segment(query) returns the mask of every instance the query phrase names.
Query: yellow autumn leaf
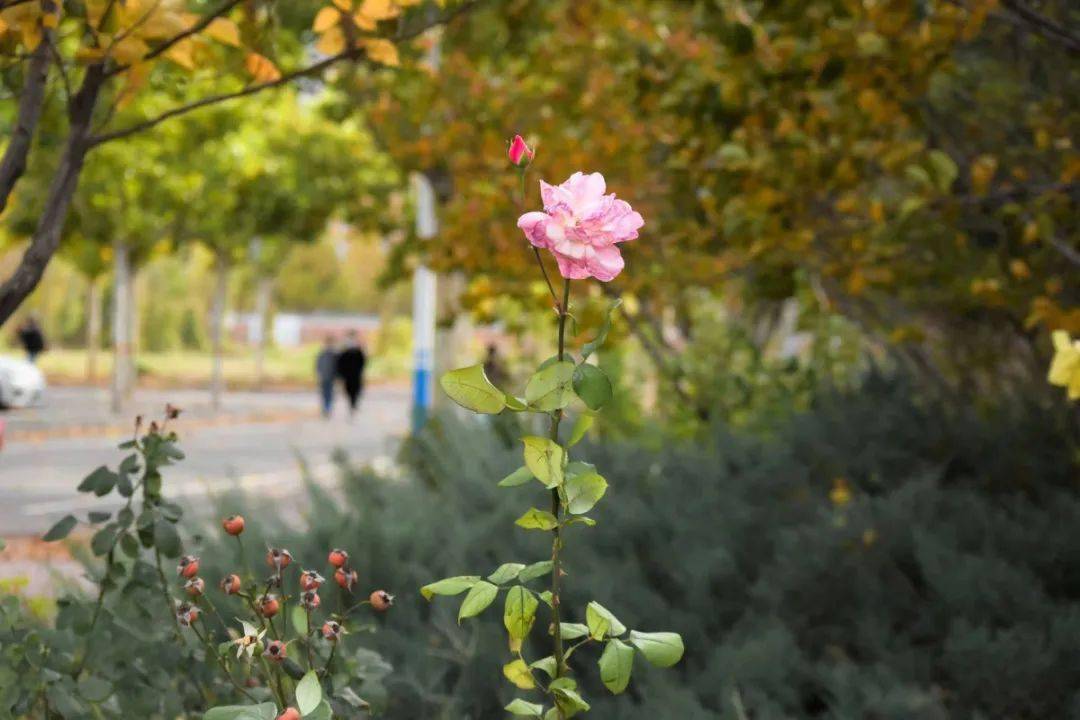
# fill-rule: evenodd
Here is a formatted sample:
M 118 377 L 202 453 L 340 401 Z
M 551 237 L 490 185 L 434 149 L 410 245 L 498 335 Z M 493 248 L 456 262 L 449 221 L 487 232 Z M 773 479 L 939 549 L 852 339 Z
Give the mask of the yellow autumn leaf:
M 315 46 L 318 51 L 327 55 L 336 55 L 342 52 L 346 47 L 346 39 L 343 29 L 339 26 L 334 26 L 321 35 Z
M 51 12 L 49 13 L 45 13 L 42 17 L 42 26 L 46 28 L 56 28 L 59 23 L 59 12 Z
M 396 66 L 400 65 L 400 61 L 398 51 L 395 45 L 390 41 L 383 39 L 367 39 L 361 42 L 370 60 L 389 66 Z
M 172 46 L 164 53 L 164 57 L 188 70 L 193 70 L 197 67 L 193 54 L 197 46 L 194 38 L 189 37 L 176 43 Z
M 352 17 L 354 23 L 359 29 L 367 31 L 372 31 L 376 29 L 377 25 L 376 21 L 372 18 L 366 15 L 362 11 L 354 14 Z
M 113 42 L 107 49 L 107 53 L 120 62 L 127 65 L 133 64 L 143 58 L 149 52 L 149 48 L 148 44 L 137 37 L 129 35 Z
M 504 676 L 513 684 L 522 689 L 531 689 L 535 687 L 535 682 L 527 665 L 519 658 L 503 666 Z
M 317 14 L 313 23 L 313 31 L 320 34 L 325 32 L 339 23 L 342 16 L 340 12 L 336 7 L 328 6 L 321 9 Z
M 379 21 L 395 17 L 400 14 L 400 10 L 396 3 L 391 0 L 364 0 L 360 8 L 360 13 L 376 21 Z
M 351 12 L 353 8 L 353 4 L 352 0 L 332 0 L 332 5 L 336 7 L 343 12 L 347 13 Z
M 238 27 L 235 22 L 226 18 L 218 17 L 213 20 L 207 27 L 205 31 L 208 36 L 221 43 L 235 47 L 240 47 L 242 43 Z
M 274 63 L 263 55 L 253 52 L 248 54 L 245 60 L 245 68 L 252 76 L 256 81 L 262 83 L 275 81 L 281 78 L 281 74 Z
M 1080 399 L 1080 340 L 1075 341 L 1071 340 L 1067 332 L 1062 330 L 1052 332 L 1052 338 L 1055 354 L 1048 372 L 1048 382 L 1053 385 L 1067 388 L 1069 400 Z
M 152 67 L 150 63 L 138 63 L 133 65 L 124 73 L 125 83 L 121 89 L 117 103 L 118 107 L 122 109 L 129 105 L 138 93 L 146 84 L 149 78 Z

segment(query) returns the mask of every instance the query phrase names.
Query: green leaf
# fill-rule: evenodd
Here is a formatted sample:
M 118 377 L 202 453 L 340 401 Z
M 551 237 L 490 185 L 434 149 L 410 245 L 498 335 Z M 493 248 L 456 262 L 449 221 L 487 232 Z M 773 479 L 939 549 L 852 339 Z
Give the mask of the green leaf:
M 530 508 L 527 512 L 515 521 L 515 524 L 525 529 L 552 530 L 558 526 L 558 520 L 549 512 L 540 510 L 536 508 Z
M 522 439 L 524 444 L 524 461 L 526 466 L 538 480 L 550 489 L 559 486 L 563 481 L 564 475 L 563 468 L 566 457 L 565 450 L 557 443 L 548 438 L 536 436 L 527 436 Z
M 478 615 L 494 601 L 498 594 L 498 587 L 486 581 L 479 581 L 473 585 L 460 606 L 458 617 L 458 621 Z
M 573 400 L 572 384 L 575 364 L 566 360 L 552 364 L 540 370 L 531 377 L 526 386 L 525 398 L 531 408 L 544 412 L 549 412 L 564 408 Z
M 504 392 L 504 399 L 507 408 L 513 411 L 523 411 L 529 409 L 525 401 L 513 395 Z
M 426 585 L 421 588 L 421 593 L 428 601 L 435 595 L 442 595 L 451 596 L 459 594 L 471 588 L 480 580 L 480 576 L 456 576 L 443 579 L 433 583 Z
M 173 524 L 165 519 L 159 518 L 154 522 L 153 531 L 154 545 L 166 558 L 174 558 L 179 556 L 181 552 L 181 540 Z
M 568 718 L 574 716 L 580 712 L 584 712 L 589 710 L 590 706 L 581 696 L 576 690 L 565 688 L 554 689 L 556 704 L 563 712 L 564 716 Z
M 90 511 L 88 514 L 88 524 L 95 524 L 103 522 L 107 520 L 111 517 L 111 512 L 103 511 Z
M 595 526 L 597 521 L 587 516 L 581 515 L 573 518 L 569 520 L 566 524 L 568 526 L 576 524 L 583 524 L 589 527 Z
M 485 414 L 497 414 L 506 407 L 506 394 L 494 386 L 486 376 L 482 363 L 446 373 L 439 380 L 444 391 L 454 402 L 474 412 Z
M 78 691 L 81 697 L 92 703 L 99 703 L 103 702 L 113 693 L 113 685 L 106 680 L 93 676 L 82 678 L 78 683 Z
M 274 720 L 277 716 L 277 706 L 273 703 L 264 703 L 257 705 L 235 706 L 222 706 L 210 709 L 202 716 L 202 720 Z
M 76 525 L 78 521 L 73 515 L 67 515 L 56 523 L 43 537 L 43 541 L 50 542 L 60 540 L 66 538 L 71 531 Z
M 302 715 L 307 715 L 316 709 L 322 700 L 322 689 L 317 675 L 314 670 L 309 670 L 298 683 L 296 687 L 295 693 L 297 708 Z
M 521 699 L 516 699 L 503 708 L 508 712 L 516 716 L 542 718 L 544 709 L 542 705 L 528 702 Z
M 534 474 L 528 467 L 522 466 L 501 480 L 497 485 L 501 487 L 511 487 L 525 484 L 534 478 Z
M 565 489 L 567 508 L 571 514 L 579 515 L 588 512 L 604 495 L 608 486 L 606 480 L 595 471 L 595 467 L 590 464 L 581 462 L 576 462 L 569 465 L 566 472 Z
M 519 658 L 503 666 L 503 674 L 508 680 L 520 689 L 532 689 L 536 687 L 535 681 L 527 665 Z
M 119 528 L 115 523 L 110 523 L 95 533 L 91 540 L 91 549 L 94 554 L 98 556 L 104 555 L 113 547 Z
M 588 626 L 584 624 L 564 622 L 560 624 L 560 634 L 563 640 L 571 640 L 580 638 L 589 635 L 590 631 Z
M 78 492 L 92 492 L 99 497 L 103 496 L 109 493 L 115 485 L 118 478 L 117 474 L 107 468 L 104 465 L 97 468 L 84 478 L 77 488 Z
M 591 410 L 598 410 L 610 401 L 613 395 L 613 390 L 611 382 L 604 371 L 595 365 L 583 364 L 576 367 L 573 374 L 573 390 Z
M 593 415 L 586 413 L 581 413 L 578 417 L 573 425 L 568 445 L 572 447 L 582 440 L 593 424 L 595 419 Z
M 539 602 L 531 591 L 519 585 L 509 589 L 507 594 L 504 609 L 504 624 L 511 639 L 522 640 L 526 637 L 532 628 Z
M 602 681 L 607 688 L 614 694 L 620 694 L 625 690 L 631 677 L 634 654 L 634 649 L 630 646 L 617 639 L 610 639 L 607 644 L 598 662 Z
M 547 561 L 541 561 L 530 565 L 521 570 L 518 576 L 519 581 L 523 583 L 543 576 L 551 572 L 553 566 L 553 562 L 549 560 Z
M 635 631 L 631 631 L 629 640 L 645 657 L 652 664 L 659 667 L 669 667 L 678 663 L 684 652 L 683 640 L 679 634 L 672 632 L 664 632 L 646 633 Z
M 120 538 L 120 547 L 123 553 L 130 558 L 134 558 L 138 557 L 139 551 L 139 543 L 135 536 L 130 534 L 126 534 Z
M 488 576 L 488 580 L 493 583 L 499 585 L 513 581 L 526 566 L 519 563 L 505 563 L 498 568 L 492 574 Z
M 550 677 L 554 678 L 556 674 L 556 662 L 553 656 L 547 656 L 531 663 L 530 667 L 543 671 Z
M 605 635 L 620 636 L 626 632 L 626 627 L 608 610 L 597 602 L 593 601 L 588 604 L 586 611 L 586 621 L 593 639 L 601 640 Z
M 958 169 L 956 164 L 948 154 L 938 149 L 934 149 L 929 152 L 929 160 L 938 190 L 942 192 L 948 192 L 958 174 Z
M 615 310 L 621 306 L 622 302 L 622 298 L 616 298 L 609 306 L 605 314 L 603 322 L 599 331 L 593 340 L 585 344 L 582 348 L 582 360 L 583 362 L 603 345 L 611 329 L 612 321 L 612 316 Z
M 296 604 L 290 610 L 290 621 L 297 634 L 302 637 L 307 634 L 307 613 L 302 605 Z
M 326 699 L 323 699 L 315 709 L 309 714 L 303 716 L 304 720 L 332 720 L 333 716 L 332 709 Z

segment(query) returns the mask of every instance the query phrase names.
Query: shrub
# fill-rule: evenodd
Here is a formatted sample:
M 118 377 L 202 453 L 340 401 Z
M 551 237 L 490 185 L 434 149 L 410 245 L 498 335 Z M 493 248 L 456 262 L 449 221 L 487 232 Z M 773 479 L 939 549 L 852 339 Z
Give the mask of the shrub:
M 646 621 L 660 617 L 686 639 L 686 655 L 679 667 L 661 672 L 638 663 L 633 691 L 598 705 L 595 714 L 609 719 L 686 718 L 746 717 L 1048 718 L 1080 711 L 1080 657 L 1074 652 L 1080 617 L 1080 503 L 1075 493 L 1076 437 L 1065 418 L 1032 405 L 1008 404 L 985 416 L 941 402 L 917 401 L 908 382 L 874 376 L 857 392 L 818 397 L 811 410 L 780 425 L 768 440 L 717 432 L 709 443 L 668 443 L 649 451 L 641 441 L 583 448 L 581 455 L 600 466 L 620 499 L 596 513 L 597 527 L 577 534 L 568 564 L 567 608 L 582 607 L 591 596 L 611 597 L 620 614 Z M 494 570 L 506 557 L 530 557 L 544 551 L 548 539 L 506 532 L 522 502 L 494 486 L 521 458 L 489 424 L 443 415 L 407 444 L 396 471 L 345 470 L 342 496 L 312 486 L 307 525 L 284 539 L 297 553 L 324 546 L 334 538 L 347 538 L 362 576 L 371 583 L 410 587 L 469 568 Z M 503 641 L 494 630 L 456 624 L 456 608 L 402 593 L 394 617 L 395 633 L 376 633 L 372 642 L 397 668 L 388 678 L 388 718 L 500 718 L 514 688 L 499 680 Z M 603 693 L 594 673 L 585 673 L 584 692 Z M 545 628 L 536 627 L 530 639 L 542 649 L 549 641 Z M 263 505 L 264 523 L 281 514 L 281 508 Z

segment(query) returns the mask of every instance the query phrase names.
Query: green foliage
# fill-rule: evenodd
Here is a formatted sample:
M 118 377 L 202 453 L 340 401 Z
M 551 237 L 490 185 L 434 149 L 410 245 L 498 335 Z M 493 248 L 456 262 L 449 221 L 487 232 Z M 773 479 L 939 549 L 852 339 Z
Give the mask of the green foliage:
M 618 641 L 636 648 L 630 689 L 595 703 L 595 715 L 631 720 L 670 718 L 739 720 L 738 702 L 750 717 L 881 717 L 889 719 L 972 717 L 1057 717 L 1076 704 L 1080 673 L 1074 639 L 1080 631 L 1080 565 L 1073 550 L 1080 541 L 1080 503 L 1075 490 L 1077 435 L 1068 418 L 1030 403 L 1004 403 L 987 415 L 945 400 L 923 400 L 908 382 L 871 376 L 853 392 L 819 395 L 808 412 L 776 424 L 768 439 L 717 431 L 705 442 L 644 443 L 640 437 L 605 446 L 582 442 L 578 454 L 603 468 L 619 499 L 595 507 L 596 527 L 568 537 L 562 634 L 571 644 L 589 636 L 587 603 L 596 596 L 618 621 L 636 628 Z M 410 443 L 393 478 L 346 468 L 343 499 L 313 488 L 307 521 L 282 539 L 301 555 L 347 538 L 356 562 L 371 578 L 415 585 L 471 567 L 493 571 L 506 561 L 536 556 L 550 547 L 543 532 L 504 533 L 521 511 L 521 492 L 540 501 L 548 495 L 538 484 L 505 491 L 495 481 L 521 463 L 520 452 L 482 424 L 441 416 Z M 507 640 L 492 631 L 492 607 L 481 624 L 456 623 L 460 599 L 481 577 L 445 580 L 435 586 L 458 598 L 427 604 L 418 593 L 395 606 L 394 633 L 377 633 L 371 641 L 398 669 L 390 679 L 389 717 L 500 717 L 517 689 L 503 679 Z M 595 665 L 604 653 L 575 652 L 569 659 L 582 698 L 599 697 L 615 672 Z M 527 640 L 541 657 L 532 664 L 538 678 L 549 678 L 551 645 L 543 603 Z M 685 638 L 685 655 L 675 668 L 659 671 L 676 649 L 653 630 L 667 625 Z M 252 500 L 243 514 L 273 523 L 281 508 Z M 835 505 L 829 493 L 837 476 L 850 482 L 851 502 Z M 540 589 L 523 569 L 509 585 Z M 534 717 L 531 699 L 512 705 L 521 717 Z

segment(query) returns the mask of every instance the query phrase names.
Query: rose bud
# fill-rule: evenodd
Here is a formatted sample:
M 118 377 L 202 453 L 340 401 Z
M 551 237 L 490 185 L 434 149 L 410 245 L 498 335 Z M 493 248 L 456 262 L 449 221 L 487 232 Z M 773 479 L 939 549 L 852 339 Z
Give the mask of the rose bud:
M 192 555 L 185 555 L 180 560 L 177 569 L 178 575 L 188 579 L 192 578 L 198 573 L 199 567 L 199 558 Z
M 184 586 L 185 589 L 188 594 L 193 597 L 197 597 L 203 595 L 205 590 L 205 583 L 203 579 L 198 577 L 196 577 L 187 581 Z
M 270 618 L 277 614 L 279 607 L 278 599 L 273 595 L 263 595 L 259 601 L 259 609 L 260 613 L 263 617 Z
M 292 560 L 291 554 L 288 550 L 276 548 L 273 548 L 267 551 L 266 560 L 267 564 L 279 572 L 290 564 Z
M 236 536 L 240 535 L 244 531 L 245 523 L 244 518 L 240 515 L 231 515 L 223 520 L 222 524 L 224 529 L 229 535 Z
M 328 559 L 330 565 L 336 568 L 342 568 L 348 563 L 349 557 L 348 553 L 344 550 L 336 548 L 330 551 Z
M 321 629 L 322 634 L 325 639 L 333 642 L 338 640 L 343 632 L 342 627 L 338 622 L 332 620 L 325 622 Z
M 520 135 L 515 135 L 510 144 L 508 150 L 508 157 L 510 161 L 514 166 L 521 167 L 527 166 L 534 157 L 534 151 L 528 146 Z
M 377 590 L 372 592 L 369 598 L 371 605 L 376 611 L 383 612 L 390 608 L 393 604 L 394 598 L 395 597 L 383 590 Z
M 289 707 L 276 718 L 276 720 L 301 720 L 301 716 L 299 712 L 296 708 Z
M 235 594 L 240 591 L 242 586 L 240 577 L 235 574 L 230 574 L 223 578 L 219 585 L 220 589 L 227 595 Z
M 356 570 L 351 570 L 347 571 L 343 568 L 338 568 L 335 573 L 334 578 L 338 585 L 349 592 L 358 580 L 358 574 Z
M 314 611 L 320 606 L 321 600 L 316 590 L 308 590 L 301 594 L 301 605 L 308 611 Z
M 186 602 L 181 602 L 176 609 L 176 618 L 179 624 L 187 628 L 199 618 L 199 609 L 190 603 Z
M 302 590 L 306 591 L 319 589 L 325 580 L 321 575 L 314 571 L 306 570 L 300 574 L 299 584 Z
M 166 404 L 165 412 L 166 418 L 170 420 L 178 418 L 181 412 L 181 409 L 169 403 Z
M 265 652 L 269 659 L 278 662 L 283 661 L 286 657 L 286 647 L 285 643 L 279 640 L 274 640 L 267 645 Z

